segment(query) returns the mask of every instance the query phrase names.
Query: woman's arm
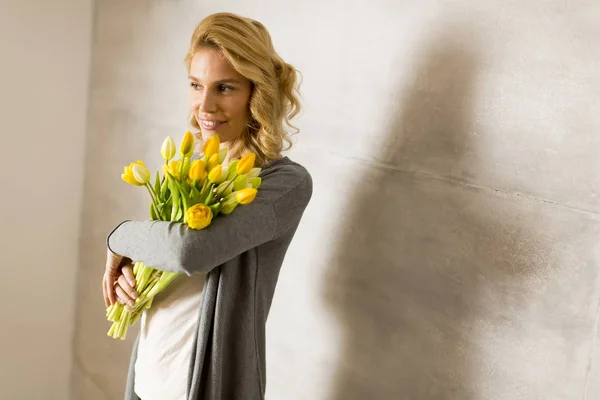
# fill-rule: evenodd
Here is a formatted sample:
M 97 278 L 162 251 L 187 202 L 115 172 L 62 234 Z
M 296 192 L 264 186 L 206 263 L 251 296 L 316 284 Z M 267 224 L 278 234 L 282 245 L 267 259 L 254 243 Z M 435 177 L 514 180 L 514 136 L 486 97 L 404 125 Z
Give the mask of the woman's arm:
M 231 215 L 215 218 L 209 227 L 202 230 L 192 230 L 184 223 L 160 221 L 126 221 L 119 225 L 107 238 L 107 246 L 113 252 L 161 270 L 188 274 L 207 272 L 217 266 L 254 247 L 273 239 L 276 225 L 273 206 L 270 202 L 257 199 L 253 203 L 244 206 L 240 204 Z
M 232 214 L 215 218 L 209 226 L 202 230 L 194 230 L 181 223 L 157 221 L 126 221 L 119 225 L 107 238 L 107 246 L 113 252 L 161 270 L 180 273 L 190 274 L 207 272 L 246 251 L 275 238 L 298 222 L 312 195 L 312 180 L 307 171 L 301 166 L 288 166 L 264 178 L 255 201 L 248 205 L 239 205 Z

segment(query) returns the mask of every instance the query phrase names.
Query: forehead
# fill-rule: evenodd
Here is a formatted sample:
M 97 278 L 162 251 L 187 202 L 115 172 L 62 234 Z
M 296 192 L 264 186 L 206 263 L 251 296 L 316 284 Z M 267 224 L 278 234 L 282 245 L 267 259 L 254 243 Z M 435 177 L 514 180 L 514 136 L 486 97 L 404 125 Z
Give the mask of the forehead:
M 190 75 L 200 80 L 214 81 L 228 79 L 233 79 L 243 77 L 233 69 L 224 56 L 217 50 L 209 48 L 202 48 L 193 55 L 190 66 Z

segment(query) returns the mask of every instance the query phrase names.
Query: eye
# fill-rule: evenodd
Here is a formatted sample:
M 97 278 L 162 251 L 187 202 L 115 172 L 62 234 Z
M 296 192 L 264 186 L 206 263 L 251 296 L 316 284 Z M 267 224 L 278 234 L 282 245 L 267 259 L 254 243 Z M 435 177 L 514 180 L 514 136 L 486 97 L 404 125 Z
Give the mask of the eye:
M 226 85 L 221 85 L 220 88 L 221 91 L 224 92 L 228 92 L 233 90 L 233 87 Z
M 200 85 L 196 84 L 198 83 L 192 82 L 191 81 L 190 86 L 191 88 L 195 90 L 199 90 L 201 89 Z

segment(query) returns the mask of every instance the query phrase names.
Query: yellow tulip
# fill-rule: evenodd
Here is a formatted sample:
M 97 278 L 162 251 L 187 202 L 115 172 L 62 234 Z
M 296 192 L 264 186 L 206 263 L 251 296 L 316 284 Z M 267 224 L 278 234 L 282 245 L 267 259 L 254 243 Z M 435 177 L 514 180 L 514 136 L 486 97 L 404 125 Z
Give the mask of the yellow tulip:
M 124 173 L 121 174 L 121 177 L 126 183 L 137 186 L 142 186 L 135 179 L 131 170 L 131 167 L 127 166 L 125 167 L 124 168 Z
M 225 180 L 226 176 L 223 172 L 223 170 L 222 165 L 218 164 L 209 171 L 208 178 L 209 182 L 218 184 L 223 182 Z
M 190 131 L 187 131 L 185 134 L 180 147 L 180 153 L 182 158 L 185 157 L 189 157 L 192 155 L 194 147 L 194 138 Z
M 219 153 L 220 145 L 220 141 L 218 135 L 213 135 L 215 136 L 210 137 L 206 142 L 203 149 L 204 157 L 206 157 L 206 159 L 210 159 L 210 158 L 213 154 L 217 154 Z
M 241 159 L 237 165 L 236 172 L 241 175 L 242 174 L 246 174 L 250 172 L 254 166 L 255 161 L 256 157 L 255 153 L 249 153 Z
M 129 184 L 137 186 L 143 186 L 149 181 L 150 177 L 150 173 L 142 161 L 132 162 L 129 166 L 124 167 L 124 172 L 121 176 L 122 179 Z
M 139 183 L 143 185 L 147 184 L 150 180 L 150 173 L 146 166 L 140 161 L 138 163 L 134 163 L 132 167 L 132 172 L 134 177 Z
M 191 164 L 189 175 L 190 179 L 195 180 L 197 181 L 202 179 L 204 177 L 206 168 L 204 161 L 197 159 L 199 160 L 194 160 Z
M 227 155 L 228 151 L 228 149 L 227 148 L 223 148 L 218 151 L 219 156 L 219 163 L 223 163 Z
M 220 154 L 216 153 L 209 158 L 207 164 L 207 168 L 209 171 L 213 169 L 216 165 L 220 164 L 219 161 L 219 155 Z
M 176 146 L 174 140 L 169 136 L 168 136 L 163 143 L 161 149 L 161 154 L 163 158 L 167 161 L 171 160 L 174 156 L 176 152 Z
M 163 171 L 166 176 L 168 173 L 174 177 L 174 178 L 179 179 L 180 160 L 172 160 L 168 162 L 168 165 L 163 165 Z
M 202 229 L 206 227 L 211 223 L 212 219 L 212 212 L 210 208 L 204 204 L 200 203 L 189 208 L 186 213 L 186 219 L 188 226 L 192 229 Z
M 257 193 L 257 190 L 253 188 L 246 188 L 236 192 L 236 199 L 239 203 L 244 205 L 249 204 L 254 201 L 255 198 Z

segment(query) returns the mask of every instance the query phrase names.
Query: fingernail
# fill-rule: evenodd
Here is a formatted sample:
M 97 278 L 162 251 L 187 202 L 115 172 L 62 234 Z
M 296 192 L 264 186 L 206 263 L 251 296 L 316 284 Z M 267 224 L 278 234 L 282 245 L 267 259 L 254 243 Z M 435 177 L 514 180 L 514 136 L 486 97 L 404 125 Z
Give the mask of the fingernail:
M 135 300 L 138 296 L 136 292 L 131 292 L 131 295 Z
M 130 306 L 134 306 L 134 302 L 130 300 L 129 302 L 128 302 Z
M 129 282 L 130 286 L 135 286 L 135 281 L 131 280 Z

